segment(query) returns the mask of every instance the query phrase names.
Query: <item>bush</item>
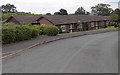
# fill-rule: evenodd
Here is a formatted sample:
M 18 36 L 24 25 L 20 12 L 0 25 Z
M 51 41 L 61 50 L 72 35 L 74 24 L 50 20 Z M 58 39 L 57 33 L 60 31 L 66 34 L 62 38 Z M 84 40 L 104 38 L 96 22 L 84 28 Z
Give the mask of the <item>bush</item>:
M 26 26 L 16 26 L 15 31 L 16 37 L 15 35 L 15 40 L 18 41 L 27 40 L 31 38 L 32 36 L 32 31 L 30 27 Z
M 63 33 L 62 32 L 62 28 L 60 27 L 58 27 L 59 31 L 59 34 Z
M 11 28 L 16 26 L 16 24 L 14 23 L 6 23 L 2 24 L 2 27 L 10 27 Z
M 34 29 L 37 29 L 39 33 L 39 35 L 43 35 L 43 31 L 44 27 L 42 26 L 36 25 L 32 25 L 34 26 L 30 26 Z
M 40 35 L 38 34 L 41 33 L 41 32 L 42 31 L 34 28 L 31 28 L 32 33 L 31 38 L 34 38 Z
M 3 23 L 2 34 L 2 38 L 3 44 L 6 44 L 19 41 L 26 40 L 37 37 L 37 36 L 41 35 L 45 34 L 43 35 L 53 36 L 57 35 L 59 32 L 59 31 L 58 27 L 49 25 L 47 26 L 32 25 L 30 24 L 21 25 L 17 25 L 13 23 L 5 23 L 4 25 Z
M 2 40 L 3 44 L 5 44 L 15 42 L 15 41 L 14 38 L 15 40 L 15 35 L 16 35 L 14 30 L 11 28 L 3 28 L 2 31 Z
M 59 32 L 59 31 L 58 27 L 50 25 L 48 25 L 44 27 L 44 31 L 43 29 L 45 35 L 52 36 L 56 36 Z

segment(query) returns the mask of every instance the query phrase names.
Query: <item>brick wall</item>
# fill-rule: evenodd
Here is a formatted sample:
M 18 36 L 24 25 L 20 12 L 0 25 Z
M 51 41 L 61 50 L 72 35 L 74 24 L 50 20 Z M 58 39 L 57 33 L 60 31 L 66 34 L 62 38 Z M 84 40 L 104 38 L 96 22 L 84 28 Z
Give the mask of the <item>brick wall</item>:
M 44 18 L 41 18 L 43 19 L 39 19 L 41 20 L 39 21 L 41 25 L 53 25 L 51 22 Z
M 7 22 L 11 22 L 16 24 L 20 24 L 16 19 L 12 17 L 12 18 L 7 21 Z

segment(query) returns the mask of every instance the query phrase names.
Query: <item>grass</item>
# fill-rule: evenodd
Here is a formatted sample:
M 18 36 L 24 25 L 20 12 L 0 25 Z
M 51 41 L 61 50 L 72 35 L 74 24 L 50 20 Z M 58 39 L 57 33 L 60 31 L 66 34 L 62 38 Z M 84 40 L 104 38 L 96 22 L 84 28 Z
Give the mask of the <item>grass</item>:
M 94 30 L 84 31 L 74 32 L 70 33 L 66 33 L 58 34 L 59 35 L 66 35 L 74 33 L 87 32 L 94 31 L 105 30 L 114 29 L 114 26 L 110 26 L 107 28 L 98 29 Z

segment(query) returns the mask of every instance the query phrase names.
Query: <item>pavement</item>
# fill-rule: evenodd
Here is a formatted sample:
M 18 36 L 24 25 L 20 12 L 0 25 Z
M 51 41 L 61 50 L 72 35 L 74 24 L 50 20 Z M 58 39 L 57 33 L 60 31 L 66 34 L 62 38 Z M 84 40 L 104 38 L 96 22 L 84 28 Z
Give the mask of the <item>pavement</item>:
M 85 35 L 83 36 L 70 38 L 52 42 L 50 43 L 35 47 L 30 49 L 30 50 L 23 53 L 17 55 L 11 58 L 3 60 L 3 62 L 2 69 L 3 73 L 118 73 L 118 31 L 113 31 L 115 32 L 109 32 L 91 35 Z M 58 37 L 57 35 L 56 37 Z
M 45 41 L 52 40 L 57 38 L 66 37 L 76 36 L 89 35 L 87 34 L 91 35 L 89 34 L 99 33 L 111 31 L 115 31 L 119 29 L 109 29 L 111 30 L 106 30 L 94 31 L 86 32 L 74 33 L 66 35 L 60 35 L 48 37 L 40 38 L 35 38 L 30 40 L 20 41 L 22 42 L 13 43 L 5 45 L 2 46 L 2 53 L 13 51 L 14 51 L 28 47 L 37 43 L 39 43 Z

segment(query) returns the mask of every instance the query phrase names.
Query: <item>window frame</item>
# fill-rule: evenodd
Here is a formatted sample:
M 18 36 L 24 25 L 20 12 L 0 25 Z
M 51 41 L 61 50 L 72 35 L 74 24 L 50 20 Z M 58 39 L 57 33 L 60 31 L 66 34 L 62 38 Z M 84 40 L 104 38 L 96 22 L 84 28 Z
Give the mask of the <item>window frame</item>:
M 61 25 L 62 32 L 65 32 L 66 30 L 66 25 Z

